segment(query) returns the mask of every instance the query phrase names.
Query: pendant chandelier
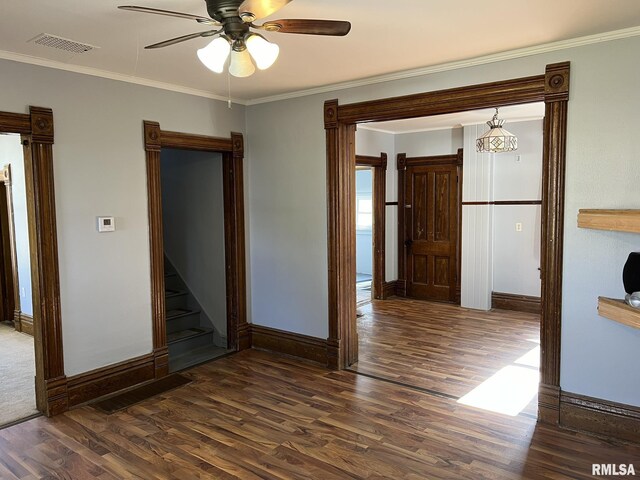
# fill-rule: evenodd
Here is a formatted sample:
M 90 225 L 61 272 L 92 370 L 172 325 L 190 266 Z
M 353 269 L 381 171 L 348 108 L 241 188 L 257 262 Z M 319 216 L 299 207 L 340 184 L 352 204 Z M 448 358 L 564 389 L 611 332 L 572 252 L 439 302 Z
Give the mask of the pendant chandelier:
M 486 123 L 491 128 L 476 140 L 476 144 L 477 152 L 497 153 L 513 151 L 517 149 L 517 137 L 503 128 L 502 127 L 505 121 L 498 118 L 498 108 L 495 108 L 496 112 L 491 120 Z

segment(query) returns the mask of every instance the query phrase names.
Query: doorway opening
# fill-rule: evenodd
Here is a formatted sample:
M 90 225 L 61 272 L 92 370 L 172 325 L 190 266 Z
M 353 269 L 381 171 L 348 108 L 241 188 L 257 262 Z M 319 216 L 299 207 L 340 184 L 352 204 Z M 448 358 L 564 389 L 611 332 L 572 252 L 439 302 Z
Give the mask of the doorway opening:
M 144 121 L 144 140 L 146 155 L 150 242 L 151 290 L 153 334 L 154 376 L 160 378 L 173 371 L 208 360 L 213 351 L 186 354 L 194 347 L 213 350 L 212 344 L 229 351 L 238 351 L 250 348 L 250 329 L 246 319 L 246 276 L 243 169 L 244 146 L 242 134 L 232 133 L 230 138 L 220 138 L 162 130 L 157 122 Z M 204 171 L 209 179 L 222 183 L 222 231 L 214 218 L 220 214 L 220 191 L 196 176 Z M 224 276 L 224 288 L 220 280 L 220 234 L 223 234 Z M 186 220 L 195 231 L 188 234 L 194 245 L 179 237 Z M 163 228 L 163 200 L 167 203 L 167 220 L 175 226 L 166 232 Z M 202 265 L 208 265 L 208 281 L 193 282 L 193 278 L 202 277 Z M 176 173 L 184 159 L 191 164 L 188 175 L 183 171 Z M 221 313 L 220 296 L 225 291 L 224 322 L 220 318 Z M 168 150 L 177 150 L 165 155 L 166 168 L 163 182 L 162 153 Z M 195 245 L 201 250 L 195 258 L 188 250 Z M 172 244 L 165 255 L 165 235 Z M 180 178 L 181 189 L 168 185 Z M 212 210 L 203 210 L 200 201 L 212 206 Z M 189 346 L 191 338 L 203 344 Z M 163 184 L 167 186 L 168 191 L 163 199 Z M 170 356 L 176 360 L 170 366 Z M 204 157 L 196 155 L 192 152 L 202 153 Z M 180 343 L 186 339 L 186 346 Z M 216 355 L 223 350 L 216 349 Z
M 542 244 L 540 258 L 542 283 L 541 290 L 541 306 L 540 347 L 541 355 L 538 410 L 538 421 L 558 424 L 560 419 L 560 341 L 562 282 L 562 248 L 564 209 L 564 178 L 567 126 L 567 108 L 569 97 L 569 62 L 547 65 L 545 74 L 489 83 L 344 105 L 335 100 L 325 101 L 324 114 L 327 148 L 328 218 L 329 229 L 328 254 L 329 327 L 328 350 L 329 365 L 336 368 L 346 368 L 358 360 L 358 340 L 355 311 L 355 290 L 351 285 L 355 276 L 355 264 L 352 259 L 355 255 L 355 222 L 349 222 L 354 201 L 355 149 L 356 127 L 367 123 L 443 115 L 473 110 L 545 102 L 542 166 L 542 219 L 541 238 L 545 240 Z
M 356 133 L 356 152 L 368 149 L 370 144 L 392 143 L 398 164 L 386 174 L 388 182 L 398 187 L 387 196 L 393 208 L 387 213 L 399 227 L 387 233 L 387 243 L 397 235 L 397 252 L 388 252 L 387 263 L 397 257 L 397 263 L 388 272 L 397 284 L 394 297 L 384 302 L 375 301 L 363 308 L 357 322 L 358 361 L 349 367 L 351 371 L 399 383 L 459 401 L 464 404 L 509 415 L 521 414 L 536 418 L 539 362 L 540 248 L 543 124 L 544 104 L 537 103 L 504 108 L 500 113 L 519 140 L 519 149 L 514 152 L 494 154 L 476 153 L 475 139 L 487 129 L 483 122 L 493 114 L 491 109 L 413 119 L 409 121 L 376 122 L 359 127 Z
M 356 166 L 356 173 L 356 284 L 357 306 L 363 306 L 370 302 L 372 298 L 373 260 L 373 226 L 374 222 L 373 209 L 373 170 L 367 166 Z
M 219 152 L 202 152 L 168 148 L 161 151 L 160 162 L 162 189 L 162 214 L 164 257 L 165 299 L 165 314 L 170 372 L 181 370 L 213 359 L 229 353 L 227 334 L 223 175 L 222 156 Z
M 35 349 L 33 335 L 33 313 L 30 252 L 29 243 L 29 224 L 27 210 L 27 196 L 24 152 L 20 134 L 0 134 L 0 347 L 2 354 L 0 361 L 0 426 L 13 423 L 38 414 L 36 403 L 35 372 Z

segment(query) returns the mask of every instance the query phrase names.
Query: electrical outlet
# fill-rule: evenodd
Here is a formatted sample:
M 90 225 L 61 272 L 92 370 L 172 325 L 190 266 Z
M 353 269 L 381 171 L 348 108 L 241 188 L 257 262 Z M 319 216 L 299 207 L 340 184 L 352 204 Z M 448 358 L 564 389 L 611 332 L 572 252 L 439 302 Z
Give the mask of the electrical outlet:
M 519 222 L 515 224 L 515 228 L 516 232 L 522 232 L 522 223 Z

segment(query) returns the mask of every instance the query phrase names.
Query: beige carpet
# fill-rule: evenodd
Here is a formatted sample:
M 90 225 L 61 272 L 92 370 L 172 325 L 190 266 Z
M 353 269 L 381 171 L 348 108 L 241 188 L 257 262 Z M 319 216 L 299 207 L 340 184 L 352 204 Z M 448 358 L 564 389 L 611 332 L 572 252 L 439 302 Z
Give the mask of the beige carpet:
M 33 338 L 25 334 L 16 332 L 12 327 L 0 323 L 0 428 L 4 425 L 37 413 L 35 398 L 35 359 Z

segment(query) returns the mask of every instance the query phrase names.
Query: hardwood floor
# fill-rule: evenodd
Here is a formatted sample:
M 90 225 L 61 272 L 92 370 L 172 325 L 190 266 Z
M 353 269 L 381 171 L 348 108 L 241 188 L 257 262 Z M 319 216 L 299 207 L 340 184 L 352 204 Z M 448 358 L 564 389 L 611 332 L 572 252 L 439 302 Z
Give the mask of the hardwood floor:
M 447 479 L 591 479 L 591 463 L 633 463 L 640 470 L 640 446 L 612 442 L 536 424 L 533 419 L 521 416 L 514 417 L 482 412 L 454 401 L 344 371 L 338 372 L 252 349 L 187 371 L 194 382 L 108 416 L 87 405 L 50 419 L 40 418 L 0 431 L 0 479 L 62 478 L 67 479 L 151 479 L 186 480 L 201 478 L 224 479 Z
M 359 309 L 364 315 L 358 319 L 359 349 L 359 362 L 350 368 L 358 372 L 421 388 L 456 399 L 467 394 L 505 368 L 530 377 L 539 367 L 539 316 L 534 314 L 501 310 L 487 312 L 465 309 L 455 305 L 399 298 L 395 297 L 384 301 L 375 301 Z M 537 408 L 537 394 L 525 408 L 524 413 L 535 416 Z

